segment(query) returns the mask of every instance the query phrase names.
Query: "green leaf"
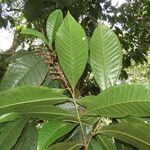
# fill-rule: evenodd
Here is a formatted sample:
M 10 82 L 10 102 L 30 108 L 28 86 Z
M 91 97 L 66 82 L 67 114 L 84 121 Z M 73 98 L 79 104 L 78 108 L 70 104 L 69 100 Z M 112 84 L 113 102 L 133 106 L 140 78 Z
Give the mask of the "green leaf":
M 56 120 L 48 122 L 46 124 L 45 123 L 41 129 L 40 128 L 38 139 L 38 148 L 39 150 L 43 150 L 47 148 L 50 145 L 56 140 L 58 139 L 72 130 L 75 126 L 74 124 L 66 123 L 65 123 L 61 121 L 54 121 Z
M 4 90 L 12 87 L 26 85 L 40 85 L 43 81 L 47 73 L 47 66 L 41 59 L 41 58 L 35 56 L 30 54 L 31 55 L 26 55 L 17 59 L 16 60 L 16 61 L 11 64 L 10 65 L 2 80 L 0 87 L 0 90 Z
M 13 147 L 21 133 L 27 121 L 27 119 L 22 117 L 23 118 L 20 118 L 10 122 L 2 123 L 0 125 L 0 150 L 9 150 Z
M 55 39 L 56 34 L 58 30 L 58 29 L 62 23 L 63 19 L 63 15 L 61 10 L 59 9 L 57 10 L 56 10 L 50 14 L 47 20 L 46 26 L 47 36 L 49 41 L 49 45 L 52 46 L 52 44 Z
M 74 89 L 84 70 L 87 62 L 88 56 L 88 44 L 86 36 L 84 31 L 80 24 L 76 22 L 76 20 L 68 13 L 64 20 L 63 24 L 62 24 L 57 33 L 56 38 L 56 49 L 58 57 L 59 62 L 64 72 L 66 77 L 70 83 L 73 89 Z
M 38 133 L 36 128 L 34 124 L 32 123 L 28 123 L 30 124 L 27 124 L 25 128 L 23 130 L 20 137 L 19 138 L 17 142 L 13 148 L 10 150 L 37 150 L 37 145 Z
M 98 132 L 105 135 L 109 135 L 114 137 L 120 140 L 128 143 L 140 149 L 147 150 L 149 150 L 150 146 L 150 140 L 149 135 L 150 131 L 150 127 L 146 125 L 134 123 L 123 123 L 119 124 L 107 126 L 103 128 Z
M 37 106 L 48 105 L 52 105 L 64 102 L 65 101 L 68 99 L 67 97 L 49 88 L 43 87 L 30 87 L 26 86 L 28 87 L 20 87 L 14 88 L 0 92 L 0 99 L 1 97 L 0 104 L 0 114 L 8 113 L 13 112 L 25 111 L 27 108 L 28 112 L 30 107 L 32 109 Z
M 20 117 L 21 116 L 17 113 L 9 113 L 7 114 L 1 115 L 0 118 L 0 123 L 1 123 L 9 121 L 13 121 L 15 119 Z
M 123 142 L 119 140 L 118 140 L 116 141 L 115 141 L 117 149 L 118 150 L 140 150 L 135 147 L 127 143 Z
M 145 86 L 141 84 L 134 84 L 130 85 L 126 84 L 122 84 L 124 85 L 121 85 L 109 88 L 105 90 L 97 96 L 89 96 L 82 99 L 82 101 L 80 101 L 80 104 L 86 107 L 87 107 L 87 109 L 83 115 L 92 115 L 108 117 L 113 118 L 118 118 L 128 116 L 135 116 L 140 117 L 149 116 L 150 114 L 150 89 Z
M 92 139 L 88 148 L 88 150 L 103 150 L 100 144 L 99 145 L 99 141 L 98 143 L 95 139 Z
M 103 150 L 117 150 L 114 144 L 110 139 L 105 136 L 101 135 L 98 135 L 97 138 L 98 143 L 100 144 Z
M 58 143 L 53 145 L 49 148 L 47 149 L 50 150 L 74 150 L 73 147 L 77 147 L 81 145 L 79 144 L 77 144 L 73 142 L 60 142 L 62 143 Z
M 49 45 L 48 41 L 44 35 L 40 32 L 34 29 L 33 29 L 25 28 L 27 29 L 23 29 L 21 33 L 22 34 L 26 34 L 34 36 L 42 40 L 45 44 Z
M 67 119 L 72 118 L 72 120 L 74 116 L 72 115 L 74 114 L 72 114 L 67 111 L 62 109 L 55 106 L 47 105 L 47 104 L 45 105 L 40 105 L 34 106 L 32 105 L 27 108 L 23 110 L 20 110 L 22 114 L 25 114 L 33 118 L 43 119 L 50 120 L 57 118 L 55 117 L 60 117 L 60 115 L 62 119 L 62 116 L 64 120 L 64 118 Z
M 90 55 L 92 71 L 95 77 L 97 84 L 98 82 L 99 87 L 103 89 L 103 90 L 115 84 L 116 81 L 120 73 L 122 61 L 122 56 L 123 56 L 119 40 L 118 39 L 114 32 L 109 28 L 106 25 L 100 24 L 95 30 L 91 39 L 90 46 L 91 51 L 91 55 Z

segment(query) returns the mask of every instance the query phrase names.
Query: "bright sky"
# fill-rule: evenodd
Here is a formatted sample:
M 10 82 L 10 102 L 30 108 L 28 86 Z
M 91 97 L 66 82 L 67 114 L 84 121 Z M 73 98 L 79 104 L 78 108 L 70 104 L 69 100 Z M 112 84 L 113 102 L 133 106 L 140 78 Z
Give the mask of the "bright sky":
M 5 28 L 1 29 L 0 30 L 0 52 L 3 51 L 4 51 L 10 48 L 11 44 L 12 44 L 13 36 L 13 31 L 8 30 L 10 31 L 3 29 Z M 127 0 L 112 0 L 112 5 L 116 6 L 118 3 L 118 6 L 125 2 Z

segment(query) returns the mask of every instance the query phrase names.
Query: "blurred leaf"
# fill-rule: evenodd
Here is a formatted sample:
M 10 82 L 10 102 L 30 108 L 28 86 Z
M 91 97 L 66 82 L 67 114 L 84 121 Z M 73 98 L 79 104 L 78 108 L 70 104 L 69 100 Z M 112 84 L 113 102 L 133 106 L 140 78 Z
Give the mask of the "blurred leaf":
M 50 46 L 52 46 L 52 44 L 55 39 L 56 34 L 58 29 L 62 23 L 63 19 L 63 15 L 61 10 L 57 9 L 59 10 L 56 10 L 50 14 L 47 20 L 46 26 L 47 36 L 47 37 L 49 41 Z
M 12 87 L 26 85 L 40 85 L 43 81 L 47 73 L 47 66 L 43 61 L 41 58 L 35 56 L 30 54 L 31 55 L 26 55 L 17 59 L 16 60 L 16 61 L 10 64 L 7 71 L 6 72 L 4 76 L 0 85 L 0 90 L 4 90 Z
M 22 34 L 26 34 L 31 35 L 40 39 L 46 44 L 49 45 L 48 41 L 44 35 L 40 32 L 34 29 L 33 29 L 25 28 L 27 29 L 23 29 L 21 33 Z

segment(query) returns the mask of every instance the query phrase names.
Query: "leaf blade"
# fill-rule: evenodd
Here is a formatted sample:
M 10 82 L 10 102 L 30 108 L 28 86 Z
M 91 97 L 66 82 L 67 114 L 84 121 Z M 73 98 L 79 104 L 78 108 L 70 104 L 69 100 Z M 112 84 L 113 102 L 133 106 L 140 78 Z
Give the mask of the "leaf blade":
M 55 44 L 59 62 L 64 72 L 66 77 L 70 83 L 73 89 L 74 89 L 84 70 L 87 62 L 88 56 L 88 44 L 86 36 L 84 31 L 82 28 L 69 13 L 68 13 L 64 20 L 64 22 L 59 29 L 56 36 L 56 44 Z
M 38 149 L 41 150 L 45 149 L 50 145 L 56 140 L 69 132 L 75 127 L 74 125 L 69 123 L 65 123 L 61 121 L 62 122 L 57 121 L 53 120 L 55 121 L 51 121 L 47 123 L 41 128 L 39 132 L 38 143 Z
M 106 135 L 110 135 L 116 138 L 131 144 L 132 145 L 140 149 L 143 149 L 148 150 L 150 147 L 149 135 L 150 131 L 150 127 L 146 125 L 137 124 L 131 123 L 120 123 L 122 124 L 118 124 L 104 127 L 100 132 L 102 134 Z
M 38 133 L 36 128 L 34 124 L 32 123 L 28 123 L 30 124 L 27 124 L 25 128 L 23 130 L 18 140 L 17 141 L 17 142 L 13 148 L 11 149 L 14 150 L 37 150 L 37 140 L 38 134 L 36 133 Z
M 17 119 L 13 121 L 0 124 L 0 149 L 3 150 L 10 150 L 16 142 L 21 133 L 21 132 L 27 121 L 27 119 L 26 119 L 22 117 L 22 118 Z
M 26 34 L 34 36 L 40 39 L 44 42 L 45 42 L 45 44 L 49 45 L 48 41 L 44 35 L 40 32 L 34 29 L 26 28 L 27 29 L 23 29 L 21 33 L 24 34 Z
M 29 54 L 30 55 L 26 55 L 17 59 L 16 60 L 16 61 L 11 64 L 10 65 L 4 76 L 0 85 L 0 89 L 3 90 L 5 90 L 12 87 L 26 85 L 40 85 L 43 81 L 46 75 L 47 71 L 47 65 L 41 60 L 42 59 L 33 55 Z
M 26 86 L 28 87 L 18 87 L 3 91 L 4 92 L 0 92 L 1 101 L 0 102 L 0 113 L 1 115 L 6 113 L 15 112 L 20 112 L 26 109 L 28 110 L 30 108 L 38 106 L 46 105 L 52 105 L 64 102 L 68 99 L 67 97 L 57 92 L 52 89 L 44 87 L 30 87 Z
M 57 10 L 56 10 L 50 14 L 47 20 L 46 26 L 47 36 L 49 41 L 49 45 L 52 46 L 53 41 L 55 40 L 56 34 L 58 30 L 58 29 L 60 26 L 63 20 L 63 15 L 61 10 L 59 9 Z
M 119 118 L 129 116 L 135 116 L 140 117 L 149 116 L 150 112 L 150 92 L 149 88 L 148 88 L 142 84 L 134 84 L 130 85 L 126 84 L 122 84 L 124 85 L 121 85 L 109 88 L 104 91 L 97 96 L 84 97 L 82 101 L 80 101 L 80 104 L 88 108 L 87 109 L 83 115 L 95 115 L 113 118 Z
M 95 30 L 92 36 L 90 46 L 91 52 L 90 56 L 91 62 L 92 71 L 99 86 L 99 87 L 103 89 L 103 90 L 115 84 L 117 77 L 119 76 L 122 62 L 122 52 L 119 40 L 118 39 L 114 32 L 106 26 L 102 24 L 100 24 Z

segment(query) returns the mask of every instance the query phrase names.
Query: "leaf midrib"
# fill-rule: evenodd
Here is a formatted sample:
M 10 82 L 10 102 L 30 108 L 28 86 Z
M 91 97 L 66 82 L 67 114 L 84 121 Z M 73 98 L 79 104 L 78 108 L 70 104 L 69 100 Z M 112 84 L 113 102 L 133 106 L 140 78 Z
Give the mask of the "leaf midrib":
M 136 140 L 149 146 L 150 146 L 150 143 L 148 143 L 144 141 L 143 140 L 131 135 L 127 134 L 126 133 L 113 130 L 104 130 L 100 131 L 100 133 L 104 133 L 103 132 L 107 134 L 111 133 L 115 133 L 123 135 Z
M 88 113 L 90 113 L 97 110 L 110 107 L 112 106 L 112 107 L 116 105 L 127 104 L 141 102 L 145 102 L 143 103 L 148 102 L 150 102 L 150 100 L 139 100 L 135 101 L 130 102 L 132 101 L 130 101 L 118 103 L 113 104 L 105 106 L 101 106 L 92 110 L 87 112 L 82 115 L 84 115 Z
M 0 106 L 0 109 L 3 108 L 1 109 L 5 108 L 17 105 L 28 104 L 32 103 L 36 103 L 37 101 L 37 103 L 42 102 L 54 100 L 58 100 L 58 99 L 62 100 L 66 100 L 66 97 L 62 98 L 63 97 L 59 97 L 55 98 L 48 98 L 37 100 L 39 99 L 35 99 L 31 101 L 19 102 L 21 103 L 16 103 L 9 105 L 5 105 L 4 107 Z

